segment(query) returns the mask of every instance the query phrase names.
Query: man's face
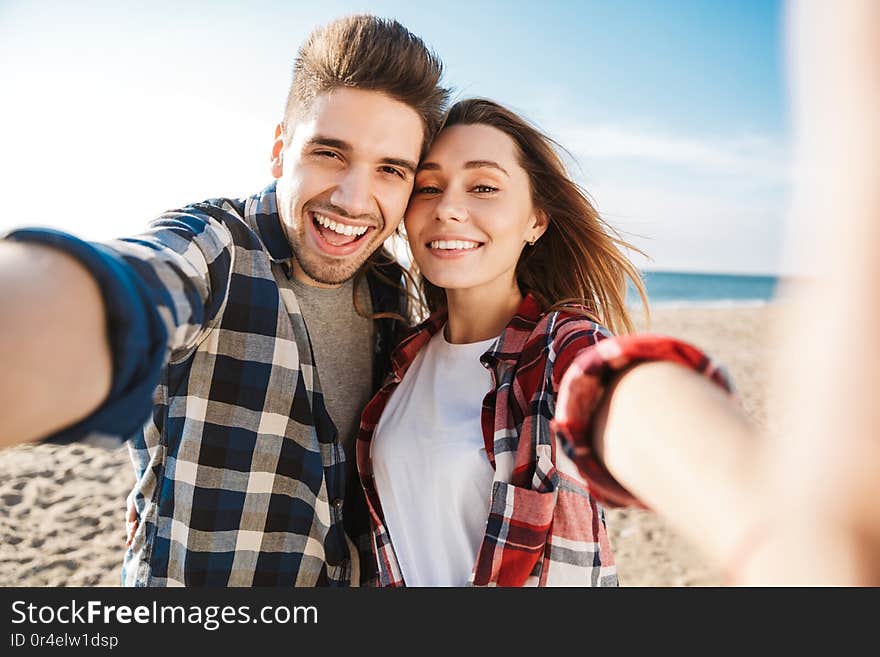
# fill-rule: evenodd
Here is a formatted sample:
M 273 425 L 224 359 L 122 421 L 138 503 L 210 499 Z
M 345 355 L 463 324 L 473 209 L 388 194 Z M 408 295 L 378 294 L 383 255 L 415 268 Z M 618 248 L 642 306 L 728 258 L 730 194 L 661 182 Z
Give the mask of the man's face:
M 273 151 L 272 172 L 277 179 L 278 208 L 294 255 L 294 266 L 297 277 L 310 284 L 337 285 L 348 280 L 397 227 L 405 212 L 423 139 L 423 127 L 419 116 L 412 108 L 379 92 L 340 88 L 318 96 L 307 114 L 297 121 L 288 143 L 279 127 Z

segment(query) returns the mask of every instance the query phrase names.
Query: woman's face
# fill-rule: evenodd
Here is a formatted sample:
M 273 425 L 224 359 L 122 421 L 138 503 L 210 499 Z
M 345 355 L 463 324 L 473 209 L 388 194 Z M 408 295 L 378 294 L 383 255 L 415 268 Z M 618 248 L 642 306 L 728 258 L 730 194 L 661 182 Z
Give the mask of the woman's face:
M 519 164 L 514 141 L 499 129 L 484 125 L 456 125 L 444 130 L 439 134 L 417 172 L 414 189 L 405 218 L 405 226 L 414 258 L 422 274 L 433 284 L 448 289 L 461 289 L 491 286 L 505 292 L 513 284 L 515 267 L 526 242 L 539 236 L 547 228 L 544 214 L 533 208 L 528 175 Z

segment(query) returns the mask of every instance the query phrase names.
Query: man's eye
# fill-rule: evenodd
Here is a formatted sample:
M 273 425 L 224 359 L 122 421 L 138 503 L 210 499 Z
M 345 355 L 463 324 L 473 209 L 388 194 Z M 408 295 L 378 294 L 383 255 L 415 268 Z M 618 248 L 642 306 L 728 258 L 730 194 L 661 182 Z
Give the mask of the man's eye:
M 473 191 L 480 193 L 490 193 L 498 191 L 498 188 L 487 185 L 478 185 L 473 188 Z
M 327 150 L 316 150 L 314 154 L 322 157 L 335 158 L 339 159 L 339 154 L 333 151 Z
M 384 173 L 388 173 L 396 176 L 404 180 L 406 177 L 404 173 L 401 170 L 391 166 L 383 166 L 380 170 Z
M 416 188 L 416 193 L 423 194 L 435 194 L 440 193 L 440 190 L 436 187 L 428 185 L 429 186 L 424 186 Z

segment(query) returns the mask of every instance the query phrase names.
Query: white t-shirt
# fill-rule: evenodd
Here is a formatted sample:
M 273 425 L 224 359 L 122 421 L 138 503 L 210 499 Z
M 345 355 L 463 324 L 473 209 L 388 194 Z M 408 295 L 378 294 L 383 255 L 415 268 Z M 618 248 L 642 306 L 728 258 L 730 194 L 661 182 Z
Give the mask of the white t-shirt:
M 486 527 L 494 471 L 486 455 L 481 426 L 482 400 L 492 387 L 491 373 L 478 361 L 496 339 L 467 344 L 450 344 L 440 330 L 417 356 L 389 400 L 377 426 L 371 445 L 375 483 L 388 530 L 401 568 L 404 581 L 408 586 L 464 586 L 470 577 Z

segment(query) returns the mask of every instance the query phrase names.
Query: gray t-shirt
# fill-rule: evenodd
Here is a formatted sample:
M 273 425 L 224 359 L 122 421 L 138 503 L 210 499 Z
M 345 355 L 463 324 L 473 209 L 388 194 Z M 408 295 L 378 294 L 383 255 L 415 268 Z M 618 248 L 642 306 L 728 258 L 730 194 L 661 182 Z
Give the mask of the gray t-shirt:
M 309 335 L 326 408 L 338 431 L 348 462 L 354 464 L 354 449 L 362 410 L 371 397 L 372 383 L 372 339 L 373 321 L 358 314 L 353 306 L 353 278 L 337 288 L 328 289 L 307 285 L 291 276 L 291 285 L 296 295 Z M 364 279 L 358 287 L 358 306 L 367 314 L 373 312 L 368 286 Z

